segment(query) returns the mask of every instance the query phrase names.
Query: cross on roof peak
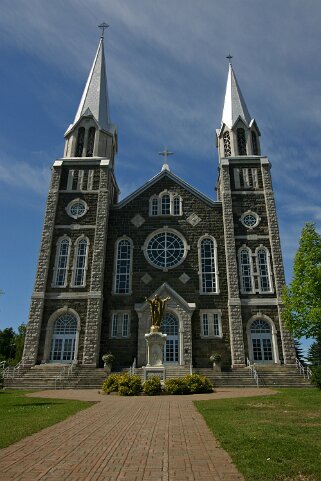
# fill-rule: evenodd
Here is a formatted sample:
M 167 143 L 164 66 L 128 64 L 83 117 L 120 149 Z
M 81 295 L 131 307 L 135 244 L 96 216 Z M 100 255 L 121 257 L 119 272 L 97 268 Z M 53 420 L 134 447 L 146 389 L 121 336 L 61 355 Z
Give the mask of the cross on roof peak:
M 162 155 L 164 158 L 164 162 L 168 161 L 167 160 L 167 157 L 174 154 L 174 152 L 168 151 L 166 146 L 162 152 L 159 152 L 159 155 Z
M 231 59 L 234 57 L 232 56 L 231 55 L 229 52 L 228 56 L 225 57 L 229 60 L 229 63 L 231 63 Z

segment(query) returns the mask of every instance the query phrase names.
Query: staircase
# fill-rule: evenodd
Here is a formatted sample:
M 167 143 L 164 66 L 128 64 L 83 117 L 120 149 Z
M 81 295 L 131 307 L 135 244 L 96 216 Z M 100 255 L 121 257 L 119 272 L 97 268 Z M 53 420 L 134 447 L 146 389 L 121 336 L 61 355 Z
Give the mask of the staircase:
M 296 366 L 284 365 L 256 365 L 256 369 L 259 377 L 259 386 L 262 387 L 311 387 L 310 381 L 306 378 L 299 374 L 299 372 Z
M 250 375 L 249 370 L 246 368 L 229 371 L 223 371 L 221 372 L 213 371 L 213 369 L 207 368 L 195 368 L 192 372 L 206 376 L 214 385 L 214 387 L 256 387 L 256 383 L 254 379 Z
M 4 385 L 6 388 L 42 390 L 47 389 L 100 389 L 107 375 L 104 369 L 77 365 L 68 370 L 71 366 L 52 364 L 35 365 L 30 368 L 23 367 L 18 370 L 4 379 Z M 257 365 L 255 366 L 259 379 L 259 387 L 311 387 L 310 381 L 301 375 L 295 366 L 273 365 Z M 237 369 L 229 371 L 218 372 L 208 368 L 195 368 L 192 372 L 206 376 L 213 383 L 215 387 L 256 387 L 256 382 L 250 375 L 249 368 Z M 176 378 L 180 378 L 190 374 L 190 367 L 171 365 L 165 365 L 165 379 Z M 144 380 L 144 372 L 143 368 L 136 368 L 134 373 Z M 127 369 L 121 372 L 127 372 Z

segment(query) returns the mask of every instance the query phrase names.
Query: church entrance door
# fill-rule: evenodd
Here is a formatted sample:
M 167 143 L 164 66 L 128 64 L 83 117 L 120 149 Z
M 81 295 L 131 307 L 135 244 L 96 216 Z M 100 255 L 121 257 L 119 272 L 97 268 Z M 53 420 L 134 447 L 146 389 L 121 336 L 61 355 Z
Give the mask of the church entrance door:
M 165 334 L 167 334 L 167 338 L 166 343 L 164 347 L 164 363 L 179 363 L 179 321 L 174 314 L 167 312 L 164 317 L 160 327 L 160 331 Z
M 253 356 L 253 361 L 257 363 L 273 363 L 273 349 L 271 327 L 265 320 L 257 319 L 252 323 L 251 328 L 251 337 Z
M 72 315 L 67 314 L 58 318 L 55 324 L 52 339 L 50 359 L 50 362 L 62 363 L 66 362 L 70 362 L 74 360 L 76 338 L 77 328 L 77 321 Z

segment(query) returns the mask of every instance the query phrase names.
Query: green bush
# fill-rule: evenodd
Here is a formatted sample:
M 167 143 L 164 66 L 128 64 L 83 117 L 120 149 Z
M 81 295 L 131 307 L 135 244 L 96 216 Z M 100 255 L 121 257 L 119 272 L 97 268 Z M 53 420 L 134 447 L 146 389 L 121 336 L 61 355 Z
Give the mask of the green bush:
M 118 392 L 119 382 L 122 375 L 118 374 L 110 374 L 103 383 L 102 387 L 102 391 L 106 393 L 106 394 L 110 394 L 112 392 Z
M 212 384 L 206 376 L 204 376 L 197 374 L 193 374 L 185 377 L 184 380 L 188 389 L 190 394 L 199 393 L 208 393 L 213 392 L 213 386 Z
M 165 381 L 165 389 L 168 394 L 179 395 L 185 394 L 189 394 L 189 389 L 186 383 L 186 382 L 185 378 L 173 378 Z
M 118 389 L 119 395 L 124 396 L 134 396 L 140 394 L 140 393 L 142 389 L 142 385 L 140 377 L 133 375 L 125 374 L 121 376 L 120 377 L 118 385 Z
M 317 366 L 312 368 L 312 372 L 311 383 L 321 390 L 321 366 Z
M 162 388 L 161 382 L 159 377 L 157 376 L 152 376 L 144 382 L 143 386 L 143 390 L 144 394 L 150 396 L 157 395 L 161 394 Z

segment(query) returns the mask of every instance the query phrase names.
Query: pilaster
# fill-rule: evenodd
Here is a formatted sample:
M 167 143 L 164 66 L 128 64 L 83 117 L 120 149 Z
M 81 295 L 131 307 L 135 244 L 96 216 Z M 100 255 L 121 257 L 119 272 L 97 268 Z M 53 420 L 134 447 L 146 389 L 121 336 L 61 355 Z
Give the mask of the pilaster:
M 51 250 L 52 236 L 54 227 L 58 197 L 61 173 L 61 165 L 54 164 L 52 171 L 51 183 L 47 201 L 44 224 L 42 234 L 41 244 L 34 288 L 34 292 L 32 297 L 26 334 L 23 356 L 23 363 L 32 365 L 36 363 L 38 350 L 38 346 L 41 328 L 44 302 L 44 298 L 47 280 Z
M 278 311 L 284 361 L 285 364 L 294 364 L 296 356 L 293 339 L 291 334 L 285 327 L 282 318 L 282 303 L 281 296 L 283 287 L 285 284 L 285 280 L 280 239 L 274 196 L 270 171 L 270 162 L 266 159 L 261 159 L 261 167 L 268 223 L 270 238 L 271 254 L 273 265 L 276 295 L 278 303 Z
M 228 159 L 221 159 L 221 196 L 223 211 L 224 234 L 225 240 L 226 263 L 228 287 L 228 301 L 229 321 L 232 367 L 241 367 L 245 365 L 245 359 L 242 322 L 241 307 L 241 303 L 239 293 L 238 275 L 235 244 L 231 189 L 230 185 L 229 164 Z
M 101 296 L 94 299 L 88 299 L 87 315 L 83 356 L 83 364 L 97 365 L 99 361 L 100 341 L 102 313 L 103 298 L 102 294 L 103 290 L 103 286 L 105 257 L 109 211 L 109 188 L 110 179 L 108 165 L 101 161 L 100 176 L 100 190 L 98 196 L 95 235 L 91 273 L 90 287 L 91 291 L 100 292 Z

